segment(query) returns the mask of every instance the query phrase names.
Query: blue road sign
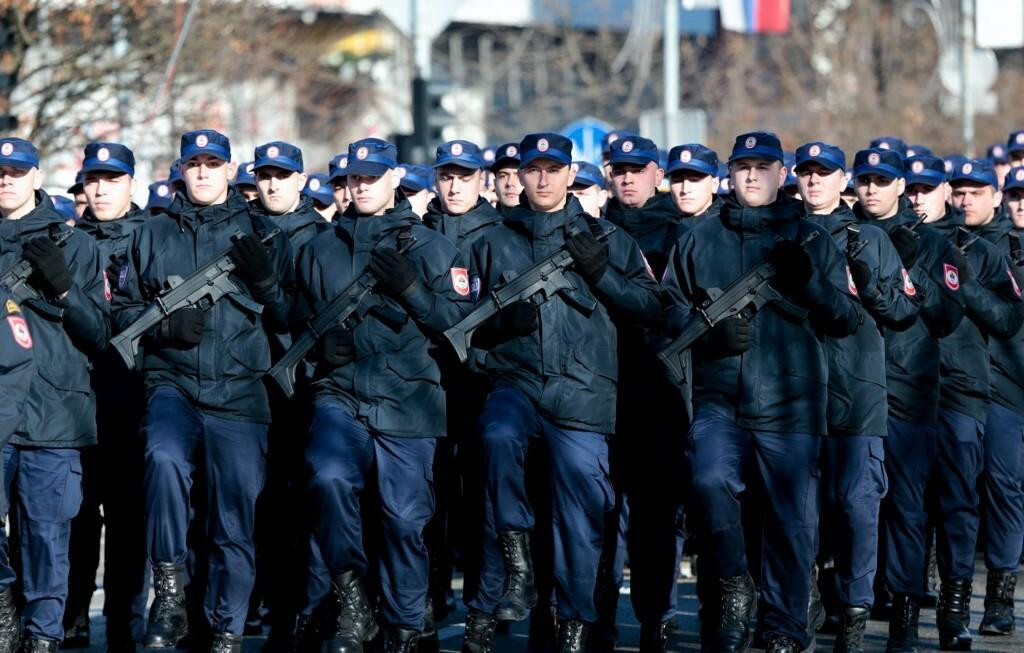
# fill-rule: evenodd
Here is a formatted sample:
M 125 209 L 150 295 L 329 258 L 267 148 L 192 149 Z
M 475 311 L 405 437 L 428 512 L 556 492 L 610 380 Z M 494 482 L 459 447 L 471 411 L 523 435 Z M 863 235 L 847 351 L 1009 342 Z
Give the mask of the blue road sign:
M 563 128 L 561 134 L 573 141 L 573 159 L 586 161 L 601 166 L 601 144 L 603 137 L 614 129 L 611 125 L 601 120 L 588 116 L 573 122 Z

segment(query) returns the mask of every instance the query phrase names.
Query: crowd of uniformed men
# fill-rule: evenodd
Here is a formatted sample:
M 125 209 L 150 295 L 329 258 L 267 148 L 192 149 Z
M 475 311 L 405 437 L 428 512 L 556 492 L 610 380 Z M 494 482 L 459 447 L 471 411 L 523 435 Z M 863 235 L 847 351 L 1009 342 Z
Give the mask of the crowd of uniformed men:
M 981 635 L 1014 633 L 1013 597 L 1024 540 L 1024 300 L 1024 130 L 979 159 L 934 157 L 927 148 L 882 137 L 852 157 L 826 141 L 802 144 L 791 156 L 769 131 L 741 134 L 725 163 L 703 144 L 676 145 L 665 155 L 648 139 L 622 131 L 605 139 L 605 167 L 573 161 L 571 141 L 555 133 L 536 133 L 494 149 L 456 140 L 437 147 L 434 168 L 398 164 L 395 146 L 373 137 L 354 142 L 332 161 L 328 175 L 306 174 L 299 148 L 277 140 L 255 148 L 253 163 L 234 164 L 228 138 L 212 129 L 185 133 L 170 178 L 152 185 L 146 209 L 133 204 L 135 159 L 128 146 L 103 141 L 87 144 L 70 209 L 45 192 L 37 149 L 27 140 L 0 137 L 0 282 L 6 327 L 0 326 L 0 438 L 5 443 L 2 512 L 9 517 L 0 552 L 0 653 L 41 653 L 90 644 L 88 614 L 104 525 L 106 642 L 109 652 L 181 647 L 238 653 L 243 635 L 268 625 L 267 651 L 410 652 L 429 645 L 451 610 L 453 566 L 463 569 L 466 619 L 462 653 L 489 653 L 499 623 L 530 619 L 530 651 L 610 651 L 615 645 L 616 606 L 627 558 L 642 653 L 665 652 L 674 622 L 680 555 L 696 552 L 702 650 L 735 653 L 757 644 L 774 653 L 805 651 L 819 628 L 832 628 L 837 653 L 860 652 L 869 615 L 889 618 L 888 652 L 914 652 L 921 606 L 936 604 L 941 649 L 971 649 L 970 603 L 977 548 L 988 570 Z M 235 286 L 220 299 L 176 307 L 144 334 L 134 366 L 123 361 L 108 341 L 164 299 L 162 293 L 226 252 Z M 475 331 L 465 365 L 442 334 L 536 263 L 557 253 L 568 255 L 567 284 L 556 293 L 505 303 Z M 715 322 L 689 347 L 684 378 L 669 377 L 656 353 L 706 318 L 724 290 L 757 266 L 770 270 L 775 300 Z M 290 398 L 264 376 L 316 316 L 366 272 L 373 284 L 350 319 L 319 331 Z

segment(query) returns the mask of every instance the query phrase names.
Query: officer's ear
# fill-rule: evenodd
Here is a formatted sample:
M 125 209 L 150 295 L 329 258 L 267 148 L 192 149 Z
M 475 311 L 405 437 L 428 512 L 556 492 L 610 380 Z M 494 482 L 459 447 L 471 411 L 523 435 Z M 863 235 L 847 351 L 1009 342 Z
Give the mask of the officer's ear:
M 898 186 L 898 195 L 903 195 L 905 191 L 906 187 L 906 182 L 905 178 L 900 177 L 897 182 Z
M 130 188 L 129 192 L 130 196 L 133 196 L 136 190 L 136 181 L 134 177 L 130 177 Z
M 716 175 L 711 175 L 712 179 L 712 189 L 713 193 L 717 193 L 720 187 L 721 181 Z
M 308 173 L 302 172 L 298 174 L 298 185 L 300 189 L 305 188 L 308 178 Z
M 392 190 L 396 190 L 399 188 L 401 180 L 398 175 L 395 174 L 393 170 L 387 170 L 385 174 L 389 175 L 390 182 Z
M 944 202 L 948 204 L 951 202 L 952 194 L 951 185 L 947 182 L 943 182 L 942 186 L 943 188 Z
M 781 189 L 785 184 L 786 179 L 788 174 L 788 169 L 784 165 L 780 165 L 779 172 L 779 188 Z
M 655 187 L 661 186 L 661 185 L 665 177 L 665 170 L 659 166 L 657 169 L 655 179 Z
M 571 187 L 574 183 L 576 176 L 576 170 L 573 166 L 569 166 L 569 176 L 568 183 L 566 187 L 567 188 Z
M 41 190 L 45 176 L 44 170 L 38 167 L 34 169 L 34 177 L 33 186 L 34 190 Z
M 234 180 L 237 176 L 238 166 L 238 162 L 227 162 L 227 176 L 228 180 Z
M 994 206 L 998 206 L 1002 204 L 1003 195 L 1002 191 L 994 188 L 993 191 L 994 192 L 993 199 Z

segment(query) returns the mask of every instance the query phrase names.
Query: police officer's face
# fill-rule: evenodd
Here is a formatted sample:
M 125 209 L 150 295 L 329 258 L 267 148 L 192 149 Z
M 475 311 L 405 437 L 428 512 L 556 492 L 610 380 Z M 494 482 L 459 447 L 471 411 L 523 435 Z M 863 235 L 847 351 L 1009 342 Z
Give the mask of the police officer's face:
M 84 174 L 83 187 L 84 194 L 95 218 L 100 221 L 114 220 L 124 216 L 131 209 L 131 197 L 135 187 L 134 179 L 128 174 L 106 171 L 94 171 Z
M 946 210 L 946 204 L 949 198 L 949 186 L 944 182 L 936 186 L 917 183 L 906 186 L 905 195 L 918 216 L 924 216 L 926 223 L 934 222 L 944 217 Z
M 868 215 L 874 219 L 884 219 L 894 216 L 898 210 L 899 197 L 905 189 L 905 181 L 901 178 L 890 178 L 877 174 L 865 174 L 857 177 L 855 183 L 855 188 L 861 208 Z
M 13 166 L 0 166 L 0 214 L 6 219 L 17 219 L 30 212 L 35 206 L 35 191 L 41 188 L 43 176 L 41 171 L 37 168 L 26 169 Z
M 606 201 L 607 193 L 597 185 L 592 185 L 583 187 L 575 186 L 569 190 L 579 201 L 584 210 L 590 215 L 595 218 L 601 218 L 601 209 Z
M 84 192 L 82 193 L 78 193 L 73 196 L 75 213 L 78 218 L 81 218 L 88 206 L 88 201 Z
M 776 200 L 779 190 L 786 178 L 786 169 L 780 161 L 752 158 L 743 158 L 729 164 L 731 186 L 738 201 L 743 205 L 749 207 L 768 206 Z
M 520 179 L 517 167 L 506 167 L 499 169 L 495 175 L 495 189 L 498 203 L 507 208 L 518 206 L 521 193 L 523 189 Z
M 806 162 L 796 170 L 797 182 L 801 199 L 809 212 L 819 214 L 829 214 L 839 205 L 841 194 L 846 185 L 846 178 L 844 172 L 840 169 L 830 170 L 826 167 L 816 162 Z
M 483 170 L 472 170 L 453 165 L 439 168 L 436 174 L 436 181 L 439 198 L 447 213 L 451 215 L 462 215 L 469 211 L 476 205 L 483 186 Z
M 335 204 L 339 213 L 343 213 L 348 207 L 351 202 L 351 196 L 348 189 L 347 182 L 347 178 L 344 177 L 333 180 L 332 185 L 333 193 Z
M 1024 188 L 1012 188 L 1004 193 L 1007 210 L 1014 224 L 1017 229 L 1024 229 Z
M 699 215 L 706 211 L 711 205 L 719 187 L 719 179 L 713 175 L 709 175 L 693 170 L 680 170 L 670 175 L 670 190 L 676 205 L 683 214 L 691 217 Z
M 260 199 L 266 209 L 272 214 L 279 215 L 294 211 L 300 200 L 301 191 L 307 180 L 307 174 L 287 170 L 272 166 L 265 166 L 255 171 L 256 182 Z
M 180 170 L 188 197 L 195 204 L 202 206 L 208 206 L 223 203 L 227 197 L 229 180 L 234 177 L 237 166 L 212 155 L 206 154 L 200 154 L 187 161 L 180 164 Z
M 1010 152 L 1008 156 L 1009 156 L 1010 166 L 1015 167 L 1024 166 L 1024 150 L 1015 150 L 1017 151 Z
M 532 161 L 519 171 L 519 176 L 529 203 L 533 211 L 548 212 L 557 211 L 564 207 L 569 188 L 575 177 L 569 165 L 546 158 L 540 158 Z
M 357 211 L 361 215 L 381 215 L 388 209 L 394 206 L 395 187 L 393 171 L 387 170 L 380 176 L 352 174 L 346 178 L 349 192 Z
M 975 183 L 960 182 L 952 185 L 952 204 L 957 208 L 963 210 L 966 226 L 979 226 L 987 224 L 993 219 L 996 208 L 1002 200 L 1002 194 L 990 185 Z
M 611 166 L 611 191 L 622 206 L 630 208 L 642 207 L 656 192 L 664 177 L 664 171 L 654 161 L 643 165 L 628 163 L 617 163 Z
M 260 198 L 258 187 L 248 184 L 235 185 L 236 190 L 241 193 L 241 194 L 247 202 L 252 202 Z

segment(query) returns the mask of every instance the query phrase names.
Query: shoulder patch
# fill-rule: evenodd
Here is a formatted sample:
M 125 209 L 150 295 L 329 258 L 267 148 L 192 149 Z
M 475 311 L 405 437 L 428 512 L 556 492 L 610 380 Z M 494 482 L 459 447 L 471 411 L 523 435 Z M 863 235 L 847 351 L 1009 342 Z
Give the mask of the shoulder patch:
M 905 294 L 911 297 L 916 296 L 916 289 L 914 285 L 906 268 L 901 268 L 901 272 L 903 280 L 903 290 Z
M 959 278 L 959 271 L 955 265 L 945 263 L 943 264 L 944 272 L 944 281 L 949 289 L 955 291 L 959 290 L 960 285 Z
M 848 289 L 851 294 L 858 297 L 858 293 L 849 265 L 846 265 L 846 272 L 848 283 Z
M 25 349 L 32 349 L 33 343 L 26 321 L 21 315 L 9 315 L 6 319 L 16 343 L 21 347 Z
M 453 267 L 450 269 L 453 288 L 458 295 L 462 296 L 470 296 L 471 291 L 467 268 Z
M 107 302 L 110 302 L 112 299 L 112 294 L 111 285 L 109 281 L 108 275 L 106 270 L 104 269 L 102 273 L 104 288 L 104 296 Z

